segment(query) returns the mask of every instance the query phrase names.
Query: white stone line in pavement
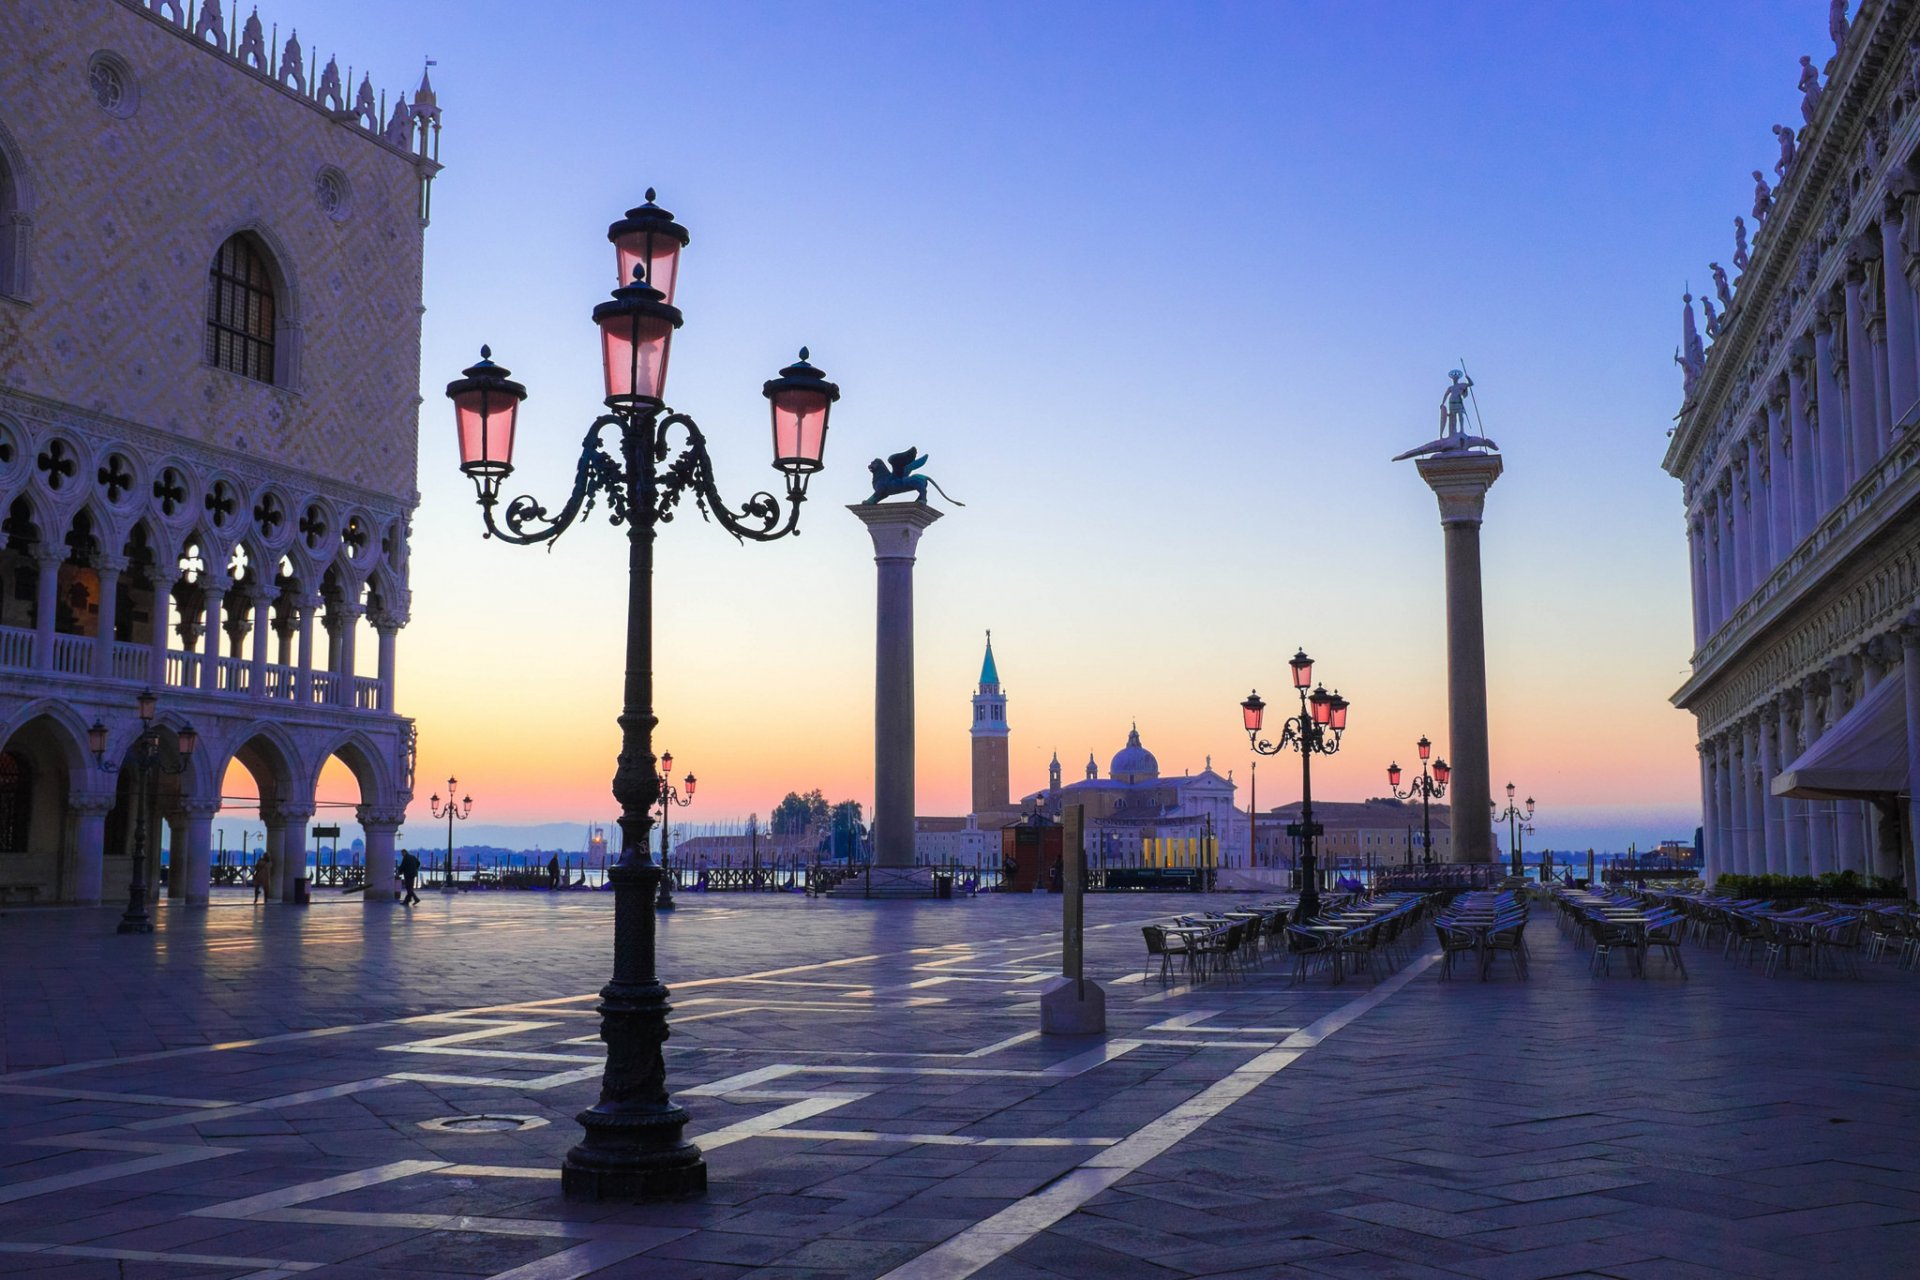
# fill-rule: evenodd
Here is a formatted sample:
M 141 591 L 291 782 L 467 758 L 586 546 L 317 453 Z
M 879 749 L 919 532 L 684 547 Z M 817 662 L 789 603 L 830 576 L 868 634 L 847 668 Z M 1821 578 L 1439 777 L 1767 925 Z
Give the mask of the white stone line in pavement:
M 283 1209 L 339 1194 L 444 1168 L 450 1161 L 402 1160 L 354 1172 L 308 1182 L 192 1211 L 188 1216 L 223 1218 L 248 1218 L 274 1210 Z
M 560 1072 L 544 1076 L 521 1079 L 428 1072 L 394 1072 L 385 1077 L 389 1080 L 452 1086 L 489 1087 L 505 1088 L 526 1092 L 538 1092 L 595 1078 L 604 1072 L 604 1064 L 598 1060 L 591 1065 L 570 1071 Z
M 147 1131 L 212 1122 L 231 1117 L 296 1106 L 390 1086 L 399 1082 L 389 1077 L 367 1079 L 312 1089 L 246 1103 L 237 1103 L 212 1111 L 195 1111 L 180 1115 L 126 1124 L 117 1128 L 132 1131 Z
M 1289 1035 L 1301 1030 L 1296 1027 L 1243 1027 L 1205 1026 L 1200 1024 L 1218 1016 L 1227 1010 L 1209 1010 L 1184 1013 L 1168 1018 L 1144 1028 L 1145 1032 L 1176 1032 L 1199 1033 Z
M 395 1024 L 385 1021 L 378 1021 L 311 1030 L 257 1038 L 111 1058 L 91 1060 L 0 1075 L 0 1081 L 11 1082 L 97 1069 L 118 1067 L 208 1053 L 335 1036 Z
M 1363 996 L 1344 1005 L 1289 1037 L 1282 1047 L 1265 1052 L 1113 1146 L 1099 1152 L 1064 1177 L 887 1273 L 881 1280 L 961 1280 L 1006 1255 L 1161 1154 L 1355 1019 L 1390 997 L 1440 958 L 1430 952 Z
M 443 1176 L 521 1178 L 558 1181 L 562 1176 L 561 1170 L 553 1167 L 537 1167 L 455 1164 L 432 1171 L 435 1175 Z
M 0 1084 L 0 1094 L 59 1098 L 68 1101 L 90 1101 L 204 1109 L 222 1109 L 242 1104 L 229 1101 L 181 1098 L 142 1094 L 60 1089 L 55 1087 Z
M 215 1255 L 118 1249 L 78 1245 L 40 1244 L 28 1242 L 0 1242 L 0 1253 L 44 1255 L 117 1261 L 165 1263 L 180 1266 L 264 1268 L 264 1272 L 256 1271 L 253 1275 L 300 1273 L 321 1269 L 324 1263 Z
M 870 1096 L 864 1092 L 845 1093 L 791 1093 L 759 1096 L 798 1099 L 782 1107 L 713 1131 L 697 1134 L 695 1140 L 702 1151 L 711 1151 L 748 1138 L 765 1135 L 793 1121 L 804 1120 Z
M 597 1239 L 587 1242 L 548 1256 L 491 1276 L 487 1280 L 576 1280 L 630 1258 L 652 1246 L 624 1240 Z
M 175 1149 L 107 1165 L 0 1186 L 0 1205 L 137 1174 L 234 1154 L 233 1148 L 195 1147 Z M 40 1140 L 40 1145 L 75 1145 L 63 1138 Z
M 766 1132 L 758 1136 L 800 1140 L 854 1141 L 943 1146 L 1031 1147 L 1112 1146 L 1121 1139 L 1109 1137 L 976 1137 L 952 1134 L 904 1133 L 783 1128 Z M 704 1149 L 708 1144 L 703 1137 L 699 1143 Z

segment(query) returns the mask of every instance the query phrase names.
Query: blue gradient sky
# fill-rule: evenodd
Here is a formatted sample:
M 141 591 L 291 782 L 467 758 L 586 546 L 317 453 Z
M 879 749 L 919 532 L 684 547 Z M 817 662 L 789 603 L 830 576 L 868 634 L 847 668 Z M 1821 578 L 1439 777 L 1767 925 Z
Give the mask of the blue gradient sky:
M 873 573 L 864 531 L 839 506 L 863 497 L 868 458 L 916 443 L 964 507 L 927 534 L 918 570 L 920 811 L 965 811 L 968 699 L 988 626 L 1010 694 L 1015 790 L 1039 787 L 1054 748 L 1075 774 L 1091 748 L 1104 766 L 1134 718 L 1165 770 L 1246 767 L 1236 704 L 1251 684 L 1277 694 L 1296 644 L 1354 701 L 1352 728 L 1315 792 L 1359 799 L 1424 731 L 1446 752 L 1440 533 L 1432 497 L 1394 453 L 1432 437 L 1445 371 L 1464 355 L 1508 470 L 1491 495 L 1484 544 L 1495 787 L 1511 778 L 1541 802 L 1535 843 L 1564 848 L 1689 833 L 1699 818 L 1691 722 L 1668 704 L 1691 648 L 1679 487 L 1658 468 L 1678 398 L 1679 292 L 1731 252 L 1731 220 L 1776 152 L 1768 126 L 1798 119 L 1797 55 L 1828 55 L 1825 3 L 891 4 L 375 3 L 371 0 L 274 0 L 262 17 L 398 88 L 429 53 L 447 125 L 428 241 L 421 508 L 415 520 L 414 621 L 401 640 L 400 703 L 421 722 L 421 790 L 453 771 L 495 822 L 605 818 L 620 674 L 625 542 L 604 524 L 574 530 L 549 555 L 482 541 L 440 390 L 485 340 L 529 387 L 517 480 L 555 505 L 600 381 L 588 310 L 614 283 L 604 227 L 651 185 L 691 229 L 669 396 L 708 428 L 726 489 L 740 496 L 771 481 L 759 385 L 804 342 L 845 391 L 800 539 L 746 549 L 688 515 L 664 532 L 657 585 L 661 741 L 701 777 L 701 818 L 763 813 L 790 786 L 869 798 Z M 1261 807 L 1298 797 L 1279 767 L 1262 771 Z

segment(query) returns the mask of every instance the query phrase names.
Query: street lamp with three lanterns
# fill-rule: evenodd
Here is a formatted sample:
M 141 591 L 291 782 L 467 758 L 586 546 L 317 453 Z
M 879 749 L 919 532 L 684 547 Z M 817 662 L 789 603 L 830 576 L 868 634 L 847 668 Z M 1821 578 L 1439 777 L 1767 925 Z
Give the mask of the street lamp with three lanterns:
M 1391 794 L 1397 799 L 1408 800 L 1417 796 L 1422 799 L 1423 817 L 1423 866 L 1431 866 L 1434 862 L 1431 822 L 1431 802 L 1444 796 L 1450 776 L 1450 767 L 1445 760 L 1430 760 L 1432 748 L 1429 739 L 1423 735 L 1416 744 L 1421 768 L 1420 776 L 1412 780 L 1404 793 L 1399 787 L 1402 771 L 1397 762 L 1390 763 L 1388 774 Z M 1407 870 L 1412 868 L 1412 853 L 1409 847 L 1407 854 Z
M 1314 754 L 1330 755 L 1338 752 L 1350 704 L 1336 690 L 1330 694 L 1323 685 L 1312 685 L 1312 660 L 1300 649 L 1289 663 L 1293 684 L 1300 701 L 1300 713 L 1286 720 L 1278 741 L 1261 740 L 1265 704 L 1255 689 L 1242 704 L 1243 718 L 1252 749 L 1259 755 L 1276 755 L 1291 747 L 1301 753 L 1303 772 L 1302 807 L 1297 832 L 1300 842 L 1300 897 L 1297 918 L 1303 921 L 1318 915 L 1316 837 L 1321 833 L 1312 818 L 1311 761 Z
M 127 905 L 116 931 L 122 934 L 152 932 L 154 926 L 147 907 L 146 848 L 152 787 L 159 774 L 180 775 L 187 771 L 197 746 L 197 733 L 190 724 L 183 724 L 175 735 L 176 759 L 163 759 L 163 744 L 159 728 L 155 723 L 157 697 L 151 690 L 143 690 L 135 700 L 141 727 L 128 755 L 137 776 L 135 801 L 131 875 Z M 87 732 L 88 745 L 98 768 L 107 773 L 119 772 L 123 763 L 106 761 L 109 730 L 98 718 Z M 184 874 L 184 868 L 176 864 L 174 875 Z
M 1500 809 L 1495 802 L 1490 802 L 1494 809 L 1493 821 L 1507 820 L 1510 826 L 1511 875 L 1524 876 L 1520 835 L 1520 824 L 1532 820 L 1536 804 L 1531 796 L 1524 800 L 1524 810 L 1515 802 L 1516 786 L 1510 781 L 1505 787 L 1508 803 L 1504 810 Z
M 457 778 L 450 776 L 447 781 L 447 797 L 443 808 L 440 796 L 436 793 L 430 797 L 430 813 L 435 818 L 445 817 L 448 825 L 446 863 L 443 869 L 442 888 L 453 888 L 453 842 L 454 824 L 456 820 L 465 820 L 470 817 L 472 801 L 470 794 L 456 803 Z
M 683 1136 L 688 1113 L 669 1098 L 663 1053 L 671 1005 L 656 972 L 656 900 L 664 870 L 651 856 L 650 833 L 663 782 L 653 749 L 652 577 L 656 528 L 672 519 L 683 497 L 739 540 L 770 541 L 795 533 L 811 476 L 821 469 L 829 416 L 840 390 L 808 361 L 808 349 L 761 387 L 770 407 L 773 467 L 785 478 L 785 504 L 763 490 L 732 510 L 719 494 L 705 435 L 688 414 L 668 410 L 663 395 L 671 341 L 684 318 L 674 303 L 680 257 L 690 235 L 647 191 L 647 202 L 608 229 L 616 253 L 617 289 L 591 313 L 600 335 L 606 411 L 592 422 L 581 445 L 571 495 L 555 514 L 527 495 L 510 500 L 496 521 L 501 484 L 512 473 L 518 409 L 528 394 L 482 347 L 482 359 L 446 388 L 455 410 L 462 471 L 474 481 L 487 535 L 520 545 L 548 544 L 604 498 L 611 522 L 626 529 L 629 545 L 626 652 L 620 751 L 611 789 L 620 807 L 621 850 L 607 877 L 615 896 L 614 971 L 598 1006 L 608 1053 L 599 1101 L 577 1117 L 586 1132 L 562 1164 L 562 1189 L 569 1198 L 654 1200 L 702 1194 L 708 1181 L 701 1152 Z
M 672 894 L 673 877 L 669 869 L 670 841 L 670 814 L 673 807 L 686 807 L 692 803 L 697 784 L 696 776 L 689 772 L 683 780 L 684 793 L 673 785 L 671 774 L 673 763 L 673 754 L 669 751 L 661 754 L 659 775 L 661 823 L 660 882 L 655 904 L 657 910 L 673 910 L 676 906 Z

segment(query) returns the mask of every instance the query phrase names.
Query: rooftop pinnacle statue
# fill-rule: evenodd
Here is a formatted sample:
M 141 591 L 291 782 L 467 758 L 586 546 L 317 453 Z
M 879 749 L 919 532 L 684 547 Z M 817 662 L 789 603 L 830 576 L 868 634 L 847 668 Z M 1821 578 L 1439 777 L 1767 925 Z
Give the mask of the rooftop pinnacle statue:
M 1393 460 L 1400 461 L 1432 454 L 1444 454 L 1479 449 L 1498 450 L 1497 444 L 1487 438 L 1467 434 L 1467 400 L 1474 383 L 1461 369 L 1450 370 L 1450 385 L 1443 393 L 1440 416 L 1441 437 L 1396 456 Z
M 1836 54 L 1844 48 L 1850 26 L 1847 14 L 1847 0 L 1830 0 L 1829 17 L 1830 36 L 1835 46 Z
M 1763 225 L 1772 208 L 1772 194 L 1761 170 L 1755 170 L 1751 172 L 1755 182 L 1755 190 L 1752 214 L 1757 224 Z
M 1810 56 L 1802 55 L 1799 59 L 1801 70 L 1797 85 L 1803 93 L 1802 109 L 1804 120 L 1810 124 L 1817 111 L 1822 91 L 1819 70 L 1812 65 Z
M 873 492 L 862 505 L 877 504 L 894 495 L 912 493 L 917 494 L 916 503 L 925 505 L 928 501 L 927 489 L 929 485 L 955 506 L 967 505 L 950 497 L 930 476 L 911 474 L 926 464 L 928 457 L 917 453 L 917 447 L 910 446 L 907 450 L 888 456 L 884 461 L 877 458 L 869 464 L 873 482 Z
M 1775 166 L 1775 170 L 1780 179 L 1784 182 L 1794 162 L 1796 145 L 1794 131 L 1786 126 L 1777 124 L 1771 127 L 1779 142 L 1780 154 Z
M 1749 265 L 1748 240 L 1744 219 L 1738 215 L 1734 218 L 1736 243 L 1732 261 L 1736 270 L 1743 273 Z
M 1731 291 L 1726 273 L 1723 267 L 1717 263 L 1710 263 L 1709 267 L 1714 281 L 1715 288 L 1723 310 L 1730 309 L 1733 301 Z

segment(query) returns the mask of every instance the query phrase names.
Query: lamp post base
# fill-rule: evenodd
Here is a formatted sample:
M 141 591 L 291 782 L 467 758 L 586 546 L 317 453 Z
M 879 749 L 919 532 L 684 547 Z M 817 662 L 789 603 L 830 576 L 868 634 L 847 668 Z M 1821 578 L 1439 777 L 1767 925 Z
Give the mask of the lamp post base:
M 707 1190 L 707 1168 L 697 1147 L 687 1143 L 685 1151 L 691 1154 L 675 1163 L 648 1162 L 637 1165 L 621 1159 L 606 1159 L 607 1153 L 589 1153 L 584 1143 L 570 1152 L 562 1169 L 562 1188 L 565 1199 L 577 1202 L 621 1201 L 632 1202 L 652 1202 L 691 1199 L 703 1196 Z
M 138 916 L 126 913 L 119 922 L 116 929 L 117 934 L 151 933 L 155 930 L 150 917 L 143 914 Z
M 598 1103 L 576 1115 L 586 1134 L 568 1153 L 562 1167 L 562 1190 L 567 1199 L 649 1201 L 689 1198 L 704 1194 L 708 1182 L 701 1150 L 683 1136 L 689 1113 L 668 1097 L 663 1049 L 669 1035 L 669 990 L 654 977 L 654 900 L 663 872 L 654 864 L 616 864 L 607 871 L 615 896 L 615 978 L 600 992 L 601 1038 L 607 1046 L 607 1064 Z

